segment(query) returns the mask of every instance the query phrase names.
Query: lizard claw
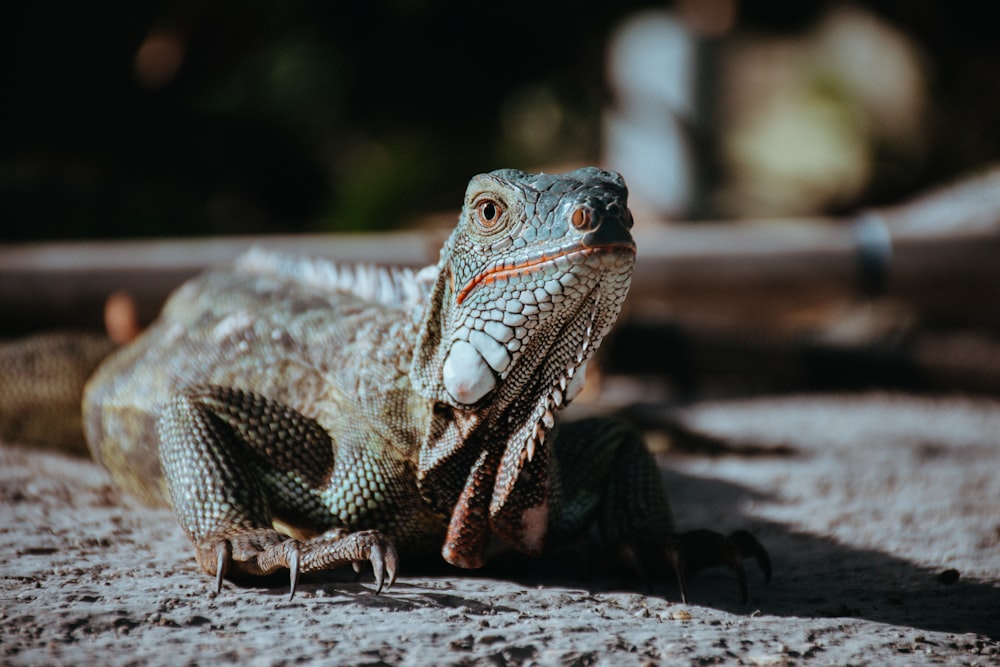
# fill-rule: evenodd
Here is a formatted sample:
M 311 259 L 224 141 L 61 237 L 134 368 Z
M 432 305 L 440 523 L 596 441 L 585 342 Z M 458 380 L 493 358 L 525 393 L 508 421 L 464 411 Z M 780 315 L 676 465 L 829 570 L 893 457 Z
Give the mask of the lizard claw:
M 764 575 L 766 582 L 770 582 L 772 575 L 772 565 L 769 554 L 762 544 L 758 541 L 756 537 L 746 530 L 737 530 L 729 535 L 728 539 L 738 548 L 740 554 L 744 558 L 749 557 L 753 557 L 758 566 Z
M 725 566 L 731 569 L 736 575 L 743 603 L 748 602 L 748 591 L 746 575 L 742 562 L 744 558 L 753 557 L 764 575 L 767 582 L 771 581 L 772 571 L 771 561 L 768 553 L 761 543 L 749 531 L 739 530 L 727 536 L 708 530 L 693 530 L 679 535 L 677 545 L 671 549 L 676 553 L 667 555 L 677 569 L 682 598 L 686 598 L 683 582 L 686 573 L 710 567 Z
M 301 573 L 300 562 L 300 552 L 298 543 L 294 543 L 288 550 L 287 558 L 290 575 L 290 589 L 288 601 L 291 601 L 294 597 Z
M 685 605 L 687 602 L 686 587 L 685 564 L 681 548 L 677 542 L 672 542 L 667 549 L 667 559 L 675 573 L 680 594 L 681 600 Z
M 228 569 L 228 565 L 232 556 L 232 544 L 227 540 L 220 540 L 217 545 L 216 550 L 217 559 L 216 566 L 216 586 L 215 591 L 217 594 L 221 592 L 222 584 Z
M 383 587 L 387 590 L 392 586 L 396 578 L 396 573 L 398 566 L 398 555 L 394 547 L 391 543 L 386 542 L 385 544 L 377 544 L 372 547 L 369 559 L 372 565 L 377 587 L 376 594 L 382 593 Z M 388 576 L 388 581 L 386 584 L 386 576 Z

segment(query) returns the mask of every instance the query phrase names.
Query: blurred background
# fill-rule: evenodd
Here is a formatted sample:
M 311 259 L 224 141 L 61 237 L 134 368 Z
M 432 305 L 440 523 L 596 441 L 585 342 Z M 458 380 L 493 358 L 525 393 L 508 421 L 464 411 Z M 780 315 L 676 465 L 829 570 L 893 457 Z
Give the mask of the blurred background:
M 788 3 L 728 0 L 593 3 L 397 1 L 351 3 L 299 0 L 280 2 L 55 2 L 21 2 L 6 10 L 5 139 L 0 149 L 0 301 L 8 315 L 3 335 L 67 326 L 99 326 L 99 306 L 114 289 L 130 288 L 147 322 L 171 287 L 217 257 L 200 254 L 210 238 L 401 230 L 424 235 L 352 245 L 341 235 L 308 248 L 337 258 L 410 263 L 433 261 L 443 230 L 451 227 L 469 175 L 501 167 L 558 171 L 595 163 L 621 171 L 630 185 L 641 249 L 630 306 L 607 353 L 612 371 L 669 378 L 673 397 L 760 391 L 869 387 L 1000 392 L 1000 173 L 965 188 L 956 199 L 907 210 L 884 208 L 984 170 L 1000 158 L 1000 47 L 990 4 L 908 0 Z M 189 237 L 198 245 L 38 245 L 27 242 Z
M 1000 157 L 1000 48 L 989 3 L 940 3 L 931 0 L 785 3 L 731 0 L 597 3 L 571 6 L 543 2 L 465 3 L 429 0 L 350 3 L 297 0 L 282 2 L 41 2 L 19 2 L 5 11 L 8 53 L 2 109 L 6 137 L 0 153 L 1 240 L 376 230 L 411 226 L 428 213 L 454 209 L 470 174 L 503 166 L 550 170 L 597 162 L 623 170 L 639 206 L 658 218 L 691 219 L 840 213 L 900 199 Z

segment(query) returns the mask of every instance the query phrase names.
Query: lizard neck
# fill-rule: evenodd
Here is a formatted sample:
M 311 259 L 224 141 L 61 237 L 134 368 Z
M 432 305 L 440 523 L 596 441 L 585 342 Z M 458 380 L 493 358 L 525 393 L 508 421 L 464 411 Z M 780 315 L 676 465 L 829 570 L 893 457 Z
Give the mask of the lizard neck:
M 486 540 L 491 532 L 530 554 L 541 550 L 547 526 L 550 456 L 545 440 L 555 424 L 554 413 L 567 403 L 582 377 L 582 367 L 615 321 L 628 288 L 634 256 L 623 181 L 617 175 L 588 168 L 563 177 L 533 176 L 505 169 L 472 179 L 458 226 L 443 247 L 429 298 L 416 315 L 419 325 L 408 374 L 413 391 L 431 404 L 434 417 L 416 459 L 420 487 L 436 510 L 451 517 L 442 554 L 452 564 L 470 567 L 481 565 Z
M 514 358 L 517 370 L 474 405 L 457 405 L 444 382 L 444 369 L 450 350 L 443 333 L 453 326 L 451 309 L 458 299 L 450 267 L 452 248 L 450 241 L 443 249 L 436 280 L 427 303 L 420 313 L 409 376 L 415 391 L 433 404 L 428 431 L 417 455 L 417 479 L 424 497 L 439 514 L 449 517 L 449 528 L 442 554 L 447 561 L 461 567 L 481 567 L 489 536 L 494 533 L 523 551 L 536 554 L 542 550 L 547 526 L 550 453 L 545 441 L 555 424 L 554 416 L 581 388 L 586 362 L 596 348 L 592 335 L 599 306 L 599 294 L 582 301 L 566 320 L 574 324 L 532 337 Z M 574 348 L 571 355 L 555 349 L 569 345 Z M 581 319 L 590 323 L 585 328 L 576 325 Z

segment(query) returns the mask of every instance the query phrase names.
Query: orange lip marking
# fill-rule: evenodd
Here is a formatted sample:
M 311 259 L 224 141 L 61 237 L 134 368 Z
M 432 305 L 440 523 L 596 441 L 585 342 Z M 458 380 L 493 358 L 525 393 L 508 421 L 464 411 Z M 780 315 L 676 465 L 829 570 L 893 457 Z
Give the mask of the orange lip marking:
M 539 257 L 508 267 L 497 267 L 489 269 L 475 276 L 459 293 L 456 298 L 456 303 L 461 304 L 471 291 L 480 285 L 486 285 L 521 274 L 531 273 L 561 257 L 571 257 L 577 255 L 588 255 L 594 252 L 622 248 L 633 249 L 633 246 L 624 244 L 587 247 L 551 255 L 544 254 Z

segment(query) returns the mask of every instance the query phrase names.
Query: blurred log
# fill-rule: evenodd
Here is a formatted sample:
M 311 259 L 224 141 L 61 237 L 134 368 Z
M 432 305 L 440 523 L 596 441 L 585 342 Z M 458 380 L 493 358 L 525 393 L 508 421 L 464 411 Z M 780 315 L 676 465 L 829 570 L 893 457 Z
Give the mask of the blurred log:
M 333 260 L 420 266 L 436 261 L 446 233 L 395 233 L 379 235 L 363 235 L 133 240 L 25 244 L 0 246 L 0 334 L 7 336 L 48 329 L 77 328 L 103 329 L 104 301 L 113 293 L 125 291 L 136 301 L 142 323 L 151 322 L 170 292 L 185 280 L 208 267 L 231 261 L 255 245 L 286 253 L 328 257 Z
M 657 390 L 640 383 L 631 395 L 619 390 L 619 402 L 628 404 L 650 400 L 649 396 L 660 394 L 653 402 L 687 402 L 703 398 L 812 391 L 835 392 L 877 389 L 932 393 L 970 393 L 1000 395 L 1000 340 L 974 330 L 938 332 L 918 331 L 898 339 L 866 341 L 842 344 L 806 336 L 740 336 L 733 332 L 698 332 L 678 322 L 629 320 L 620 324 L 601 352 L 604 371 L 609 374 L 646 378 L 656 383 Z
M 817 219 L 715 223 L 639 229 L 636 234 L 639 252 L 631 300 L 636 314 L 663 314 L 713 330 L 738 329 L 770 334 L 814 325 L 823 312 L 839 312 L 842 305 L 876 297 L 903 303 L 924 321 L 938 324 L 1000 328 L 1000 231 L 1000 167 L 900 206 L 870 211 L 852 219 Z
M 641 318 L 669 316 L 705 328 L 767 334 L 808 330 L 835 316 L 841 306 L 873 297 L 897 301 L 925 322 L 1000 330 L 1000 205 L 1000 168 L 901 206 L 868 212 L 856 219 L 811 219 L 637 227 L 638 257 L 629 314 Z M 278 237 L 31 244 L 0 246 L 0 309 L 5 335 L 63 327 L 99 327 L 104 300 L 114 291 L 125 290 L 137 300 L 141 319 L 148 322 L 171 289 L 204 267 L 228 261 L 256 243 L 273 249 L 343 260 L 420 266 L 435 261 L 446 231 L 368 235 Z

